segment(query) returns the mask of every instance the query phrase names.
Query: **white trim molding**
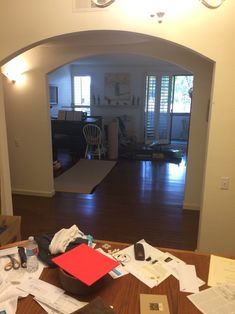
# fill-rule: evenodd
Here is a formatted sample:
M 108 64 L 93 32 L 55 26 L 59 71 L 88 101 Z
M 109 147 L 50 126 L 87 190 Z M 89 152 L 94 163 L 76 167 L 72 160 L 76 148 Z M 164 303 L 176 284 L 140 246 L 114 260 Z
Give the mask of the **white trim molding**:
M 49 191 L 51 192 L 45 191 L 39 191 L 29 190 L 17 189 L 13 189 L 12 193 L 15 194 L 23 195 L 36 196 L 49 197 L 47 198 L 52 197 L 53 197 L 55 193 L 55 190 Z
M 199 204 L 187 203 L 183 202 L 183 209 L 186 210 L 196 210 L 200 211 L 200 205 Z

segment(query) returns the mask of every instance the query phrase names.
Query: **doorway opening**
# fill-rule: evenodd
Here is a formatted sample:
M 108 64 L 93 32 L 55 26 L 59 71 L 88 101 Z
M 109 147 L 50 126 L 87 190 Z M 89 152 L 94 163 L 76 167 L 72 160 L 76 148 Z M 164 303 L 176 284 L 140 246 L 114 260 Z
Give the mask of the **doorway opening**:
M 189 129 L 192 98 L 193 84 L 193 75 L 164 75 L 160 76 L 154 75 L 146 75 L 146 82 L 145 105 L 145 121 L 144 125 L 145 139 L 145 144 L 148 145 L 158 147 L 161 152 L 162 150 L 162 145 L 168 145 L 166 149 L 181 150 L 186 156 L 189 136 Z

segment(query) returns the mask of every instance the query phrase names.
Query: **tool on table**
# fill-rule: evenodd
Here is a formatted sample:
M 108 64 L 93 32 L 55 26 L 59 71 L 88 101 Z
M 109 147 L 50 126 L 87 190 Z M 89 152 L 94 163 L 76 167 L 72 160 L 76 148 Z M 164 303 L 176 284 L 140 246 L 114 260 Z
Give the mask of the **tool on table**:
M 9 256 L 10 261 L 11 262 L 9 262 L 5 265 L 4 270 L 7 271 L 11 270 L 12 268 L 16 270 L 20 268 L 20 266 L 21 266 L 19 261 L 12 256 L 11 255 L 7 255 L 8 258 Z
M 26 268 L 27 266 L 27 257 L 25 252 L 25 248 L 23 247 L 18 247 L 18 252 L 20 259 L 21 266 L 22 268 Z

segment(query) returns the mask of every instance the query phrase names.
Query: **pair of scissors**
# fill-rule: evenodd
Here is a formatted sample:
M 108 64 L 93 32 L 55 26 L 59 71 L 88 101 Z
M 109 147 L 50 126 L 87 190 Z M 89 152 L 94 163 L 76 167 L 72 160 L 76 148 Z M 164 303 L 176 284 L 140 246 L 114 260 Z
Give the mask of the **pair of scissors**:
M 11 270 L 12 268 L 16 270 L 20 268 L 20 266 L 21 266 L 19 261 L 10 255 L 7 255 L 10 260 L 10 262 L 9 262 L 5 265 L 4 270 L 7 271 Z

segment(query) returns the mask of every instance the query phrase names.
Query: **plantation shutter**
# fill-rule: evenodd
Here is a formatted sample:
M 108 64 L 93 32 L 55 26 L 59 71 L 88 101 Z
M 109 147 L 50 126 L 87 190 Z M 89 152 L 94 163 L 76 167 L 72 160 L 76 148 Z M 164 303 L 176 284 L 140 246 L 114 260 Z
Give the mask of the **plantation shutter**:
M 157 77 L 155 76 L 147 76 L 146 79 L 146 89 L 145 110 L 145 143 L 150 143 L 155 140 L 156 136 L 155 131 L 156 133 L 156 113 L 155 109 L 157 93 Z
M 158 119 L 156 127 L 157 127 L 157 138 L 158 142 L 162 144 L 166 144 L 170 142 L 170 123 L 171 115 L 170 117 L 171 111 L 170 113 L 171 107 L 171 102 L 172 80 L 172 76 L 162 76 L 161 79 L 161 83 L 160 100 L 158 108 Z

